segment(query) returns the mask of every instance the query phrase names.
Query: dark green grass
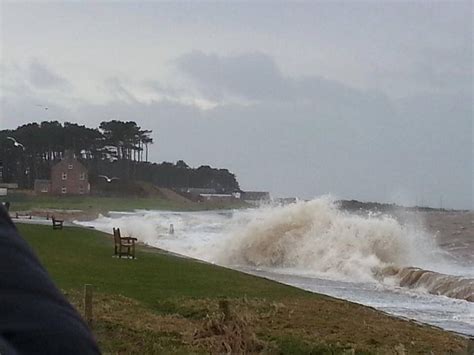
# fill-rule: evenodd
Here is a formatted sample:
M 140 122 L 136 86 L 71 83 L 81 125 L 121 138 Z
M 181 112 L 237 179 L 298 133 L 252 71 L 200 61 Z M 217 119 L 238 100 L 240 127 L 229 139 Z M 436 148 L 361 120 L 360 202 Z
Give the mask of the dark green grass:
M 172 201 L 158 197 L 133 197 L 129 196 L 119 197 L 85 196 L 35 196 L 19 192 L 0 197 L 0 202 L 9 201 L 11 204 L 11 211 L 20 211 L 48 209 L 80 210 L 87 212 L 132 211 L 137 209 L 154 210 L 187 210 L 185 211 L 237 208 L 248 207 L 245 203 L 233 202 L 235 203 L 212 202 L 200 203 Z
M 25 225 L 18 224 L 21 233 L 34 249 L 56 283 L 62 289 L 80 289 L 86 283 L 93 284 L 97 291 L 123 295 L 140 301 L 150 306 L 166 307 L 166 300 L 186 297 L 199 298 L 239 297 L 246 296 L 273 299 L 295 295 L 301 296 L 308 293 L 294 288 L 213 265 L 152 251 L 143 247 L 137 248 L 137 260 L 113 258 L 113 239 L 98 231 L 72 227 L 67 227 L 62 230 L 54 230 L 49 226 Z
M 86 196 L 30 196 L 23 194 L 12 194 L 1 198 L 5 201 L 10 201 L 11 205 L 11 210 L 18 211 L 37 209 L 63 209 L 92 210 L 107 211 L 111 210 L 124 211 L 130 211 L 136 209 L 163 209 L 174 210 L 186 208 L 184 204 L 153 197 L 146 198 L 132 197 L 108 197 Z M 192 209 L 192 205 L 187 207 Z

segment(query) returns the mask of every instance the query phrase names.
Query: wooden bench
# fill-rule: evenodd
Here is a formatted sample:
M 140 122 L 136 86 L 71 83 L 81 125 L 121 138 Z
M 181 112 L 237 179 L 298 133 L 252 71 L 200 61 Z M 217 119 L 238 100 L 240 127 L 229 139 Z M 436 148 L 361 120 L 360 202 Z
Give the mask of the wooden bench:
M 53 229 L 63 229 L 63 222 L 65 221 L 57 219 L 53 216 L 52 219 L 52 223 Z
M 32 216 L 30 214 L 26 213 L 22 213 L 20 212 L 19 214 L 17 211 L 15 215 L 16 219 L 23 218 L 28 219 L 32 219 Z
M 123 256 L 135 258 L 135 243 L 137 240 L 137 238 L 129 237 L 121 237 L 120 228 L 113 228 L 114 239 L 115 245 L 115 256 L 118 256 L 120 258 Z

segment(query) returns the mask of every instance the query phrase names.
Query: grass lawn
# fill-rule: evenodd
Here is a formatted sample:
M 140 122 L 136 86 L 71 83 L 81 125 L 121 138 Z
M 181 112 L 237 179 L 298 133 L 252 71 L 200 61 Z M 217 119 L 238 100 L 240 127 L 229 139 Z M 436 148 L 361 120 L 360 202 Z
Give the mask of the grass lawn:
M 131 211 L 137 209 L 162 210 L 208 210 L 226 208 L 236 208 L 244 206 L 243 204 L 234 203 L 232 204 L 215 201 L 211 202 L 199 203 L 190 202 L 186 203 L 170 200 L 156 196 L 152 197 L 129 197 L 131 196 L 117 197 L 87 196 L 36 196 L 32 194 L 15 192 L 5 196 L 0 197 L 0 202 L 7 201 L 11 202 L 11 211 L 26 211 L 48 209 L 81 210 L 86 214 L 92 214 L 100 212 L 115 211 Z
M 181 207 L 179 203 L 158 198 L 108 197 L 86 196 L 30 196 L 22 194 L 11 194 L 7 197 L 2 198 L 11 202 L 13 210 L 18 211 L 46 208 L 63 209 L 92 210 L 110 210 L 127 211 L 135 209 L 177 209 Z
M 341 354 L 346 353 L 379 353 L 387 354 L 412 353 L 461 353 L 466 347 L 466 339 L 441 330 L 388 316 L 369 308 L 311 293 L 227 269 L 167 254 L 141 245 L 137 251 L 137 260 L 113 259 L 113 242 L 112 237 L 98 231 L 69 227 L 54 232 L 50 226 L 18 225 L 20 232 L 35 250 L 57 284 L 77 308 L 81 311 L 81 293 L 85 283 L 94 284 L 94 321 L 92 328 L 104 353 L 215 353 L 236 352 Z

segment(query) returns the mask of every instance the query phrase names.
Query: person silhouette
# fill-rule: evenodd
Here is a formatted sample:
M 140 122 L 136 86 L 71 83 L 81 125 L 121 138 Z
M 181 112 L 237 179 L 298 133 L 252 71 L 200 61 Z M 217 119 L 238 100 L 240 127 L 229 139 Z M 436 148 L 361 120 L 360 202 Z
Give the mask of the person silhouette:
M 33 251 L 19 233 L 4 207 L 0 203 L 0 354 L 28 354 L 33 353 L 56 354 L 101 354 L 96 342 L 86 324 L 78 313 L 57 288 Z

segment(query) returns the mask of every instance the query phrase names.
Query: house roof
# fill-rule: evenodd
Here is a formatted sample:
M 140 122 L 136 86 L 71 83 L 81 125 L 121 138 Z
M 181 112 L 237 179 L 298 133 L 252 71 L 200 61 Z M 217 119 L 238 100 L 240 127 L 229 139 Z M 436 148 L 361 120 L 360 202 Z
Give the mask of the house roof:
M 216 193 L 216 189 L 210 188 L 189 188 L 185 191 L 192 194 L 214 194 Z
M 53 169 L 61 165 L 72 163 L 77 164 L 85 170 L 87 170 L 86 166 L 78 159 L 72 155 L 70 154 L 65 154 L 65 156 L 59 161 L 52 166 L 52 170 Z

